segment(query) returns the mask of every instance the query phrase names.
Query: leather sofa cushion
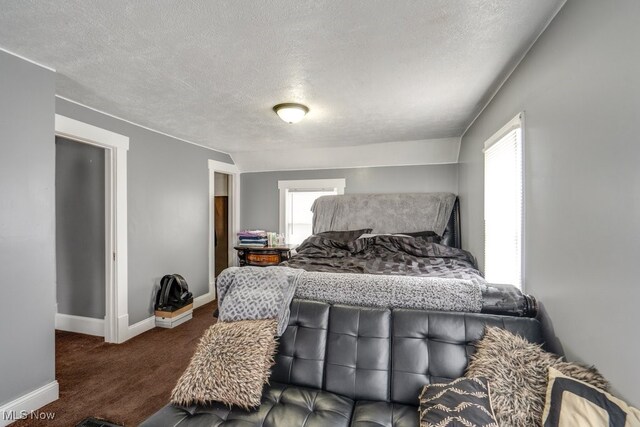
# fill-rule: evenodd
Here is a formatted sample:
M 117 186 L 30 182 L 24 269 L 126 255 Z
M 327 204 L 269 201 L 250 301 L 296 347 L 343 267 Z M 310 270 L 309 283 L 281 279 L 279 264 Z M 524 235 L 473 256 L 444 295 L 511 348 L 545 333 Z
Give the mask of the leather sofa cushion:
M 287 427 L 292 426 L 318 427 L 333 426 L 337 427 L 348 426 L 351 418 L 354 402 L 348 398 L 324 391 L 300 387 L 274 383 L 264 392 L 261 406 L 254 410 L 248 411 L 235 407 L 230 408 L 222 404 L 216 403 L 206 406 L 181 407 L 168 405 L 140 425 L 145 427 L 168 426 L 178 427 L 183 426 L 199 426 L 216 427 L 220 426 L 267 427 Z
M 351 427 L 419 427 L 419 414 L 418 407 L 399 404 L 395 403 L 358 401 L 355 406 L 352 419 Z
M 294 300 L 291 305 L 289 322 L 286 330 L 279 340 L 278 353 L 275 357 L 275 365 L 272 370 L 271 380 L 277 382 L 322 389 L 323 383 L 324 367 L 329 316 L 329 305 L 321 302 Z
M 391 313 L 389 309 L 370 308 L 335 305 L 331 308 L 329 323 L 328 346 L 325 389 L 332 392 L 349 397 L 355 400 L 389 400 L 390 369 L 390 345 Z
M 483 336 L 485 325 L 498 326 L 520 335 L 535 343 L 542 343 L 541 326 L 537 320 L 511 317 L 464 313 L 443 313 L 414 310 L 396 309 L 393 314 L 393 327 L 391 401 L 399 403 L 417 406 L 420 390 L 424 384 L 447 382 L 463 376 L 470 356 L 476 351 L 472 343 Z

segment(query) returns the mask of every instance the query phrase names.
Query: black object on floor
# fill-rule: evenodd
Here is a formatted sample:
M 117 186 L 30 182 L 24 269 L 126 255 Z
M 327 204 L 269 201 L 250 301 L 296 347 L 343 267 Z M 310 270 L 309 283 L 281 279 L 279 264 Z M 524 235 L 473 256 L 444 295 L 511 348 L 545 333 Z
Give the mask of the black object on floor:
M 96 418 L 91 417 L 85 419 L 75 426 L 78 427 L 122 427 L 121 425 L 115 424 L 108 421 Z

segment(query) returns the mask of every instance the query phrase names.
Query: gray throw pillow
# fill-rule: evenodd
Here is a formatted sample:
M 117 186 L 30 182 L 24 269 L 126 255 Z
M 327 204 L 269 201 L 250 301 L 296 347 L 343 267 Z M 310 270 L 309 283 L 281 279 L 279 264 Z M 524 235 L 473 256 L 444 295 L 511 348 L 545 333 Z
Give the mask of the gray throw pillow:
M 442 237 L 438 235 L 433 231 L 419 231 L 421 232 L 398 233 L 394 233 L 394 235 L 401 235 L 408 236 L 416 238 L 420 238 L 430 243 L 441 243 Z
M 372 229 L 368 228 L 368 229 L 353 230 L 341 231 L 327 231 L 316 234 L 318 236 L 332 240 L 344 243 L 348 243 L 357 240 L 361 235 L 371 233 Z

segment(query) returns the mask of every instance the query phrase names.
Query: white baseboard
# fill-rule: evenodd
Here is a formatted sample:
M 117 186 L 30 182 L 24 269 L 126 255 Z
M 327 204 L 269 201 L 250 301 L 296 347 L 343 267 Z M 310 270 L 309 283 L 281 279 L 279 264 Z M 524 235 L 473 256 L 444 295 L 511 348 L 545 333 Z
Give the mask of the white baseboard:
M 55 322 L 55 329 L 72 332 L 104 337 L 105 335 L 105 330 L 104 319 L 100 319 L 56 313 Z
M 118 343 L 122 343 L 155 327 L 155 317 L 153 316 L 147 318 L 132 325 L 128 325 L 128 315 L 123 315 L 118 319 L 120 333 Z
M 50 417 L 52 414 L 32 412 L 37 410 L 59 398 L 59 386 L 57 381 L 53 381 L 14 400 L 9 402 L 4 405 L 0 406 L 0 426 L 3 427 L 8 425 L 19 419 L 28 418 L 34 420 L 41 420 L 44 424 L 46 419 L 51 420 L 43 417 Z
M 126 332 L 124 335 L 119 337 L 119 343 L 122 343 L 132 338 L 156 327 L 155 320 L 155 316 L 149 317 L 141 321 L 129 326 L 128 323 L 128 315 L 123 315 L 118 320 L 119 328 L 121 331 L 125 330 Z M 206 304 L 214 300 L 216 296 L 215 291 L 215 286 L 212 285 L 209 292 L 193 299 L 194 309 Z
M 209 292 L 198 297 L 194 298 L 194 309 L 195 309 L 210 302 L 214 301 L 216 297 L 215 290 L 215 285 L 212 285 Z

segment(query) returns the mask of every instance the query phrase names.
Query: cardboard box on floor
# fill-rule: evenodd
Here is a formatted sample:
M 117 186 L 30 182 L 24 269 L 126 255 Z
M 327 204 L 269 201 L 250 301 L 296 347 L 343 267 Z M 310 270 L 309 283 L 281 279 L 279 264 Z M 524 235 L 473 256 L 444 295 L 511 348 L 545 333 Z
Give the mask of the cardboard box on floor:
M 193 314 L 193 304 L 189 304 L 181 308 L 172 312 L 166 311 L 155 311 L 155 322 L 157 327 L 169 328 L 173 328 L 191 319 Z

